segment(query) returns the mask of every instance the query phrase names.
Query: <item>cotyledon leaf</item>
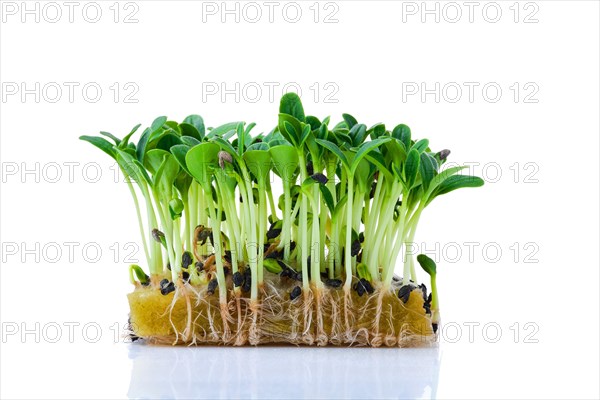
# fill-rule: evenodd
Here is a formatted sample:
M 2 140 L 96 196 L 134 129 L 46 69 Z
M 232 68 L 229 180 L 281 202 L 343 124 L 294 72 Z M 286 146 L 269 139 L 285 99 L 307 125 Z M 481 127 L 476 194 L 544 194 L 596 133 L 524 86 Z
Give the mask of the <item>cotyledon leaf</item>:
M 406 189 L 410 190 L 415 182 L 419 169 L 420 159 L 420 155 L 417 149 L 412 148 L 409 152 L 407 156 L 406 162 L 404 164 L 404 174 L 406 185 Z
M 220 146 L 216 143 L 212 142 L 205 142 L 191 148 L 187 153 L 185 158 L 187 167 L 191 174 L 197 181 L 203 185 L 209 185 L 213 170 L 218 164 L 218 154 L 220 150 Z
M 424 271 L 428 273 L 431 276 L 435 276 L 437 271 L 436 270 L 436 263 L 430 258 L 426 255 L 424 254 L 420 254 L 417 256 L 417 260 L 420 265 Z
M 103 151 L 114 159 L 115 157 L 115 152 L 113 148 L 114 145 L 105 139 L 100 137 L 83 135 L 78 138 L 81 140 L 86 141 Z

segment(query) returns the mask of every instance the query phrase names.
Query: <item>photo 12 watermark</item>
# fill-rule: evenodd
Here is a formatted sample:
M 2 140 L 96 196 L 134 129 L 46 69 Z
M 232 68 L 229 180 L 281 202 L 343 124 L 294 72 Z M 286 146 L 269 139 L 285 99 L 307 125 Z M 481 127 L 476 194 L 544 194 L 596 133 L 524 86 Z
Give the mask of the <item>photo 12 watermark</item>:
M 445 23 L 449 24 L 466 23 L 472 24 L 479 22 L 494 24 L 504 21 L 520 24 L 535 24 L 539 23 L 540 6 L 538 2 L 504 1 L 496 2 L 462 1 L 464 2 L 450 1 L 445 2 L 437 1 L 402 1 L 402 23 L 414 22 L 425 23 Z
M 272 104 L 278 102 L 283 95 L 290 92 L 294 92 L 304 99 L 314 101 L 314 103 L 339 103 L 339 98 L 340 86 L 335 82 L 331 81 L 306 83 L 292 82 L 218 82 L 202 82 L 202 103 L 214 102 L 227 103 L 231 102 L 236 103 L 268 103 Z
M 40 104 L 45 103 L 49 104 L 62 103 L 88 103 L 92 104 L 101 103 L 113 103 L 134 104 L 139 103 L 139 98 L 140 86 L 135 82 L 119 82 L 101 83 L 92 81 L 84 82 L 78 82 L 74 81 L 66 82 L 24 82 L 6 81 L 1 83 L 0 98 L 2 103 L 36 103 Z
M 482 263 L 493 264 L 500 262 L 512 262 L 515 264 L 536 264 L 540 262 L 539 256 L 540 250 L 540 246 L 536 241 L 518 242 L 506 242 L 490 241 L 484 242 L 478 241 L 448 242 L 421 242 L 415 241 L 405 243 L 406 255 L 413 257 L 418 254 L 424 254 L 428 256 L 437 263 L 443 262 L 453 264 L 461 263 L 478 264 Z
M 3 241 L 0 246 L 2 263 L 5 264 L 14 262 L 19 264 L 32 263 L 38 264 L 43 263 L 51 264 L 62 263 L 74 264 L 79 263 L 95 264 L 99 262 L 111 262 L 115 264 L 126 264 L 139 263 L 140 245 L 136 242 L 120 242 L 102 243 L 94 241 L 87 242 L 73 241 L 37 241 L 33 242 L 17 241 Z
M 135 338 L 131 336 L 132 329 L 132 325 L 128 323 L 115 322 L 111 324 L 105 324 L 93 321 L 60 321 L 40 322 L 6 321 L 1 323 L 1 344 L 19 343 L 38 344 L 42 343 L 47 344 L 70 343 L 68 344 L 81 343 L 96 344 L 101 342 L 120 343 L 125 343 L 130 342 Z
M 50 24 L 83 22 L 93 24 L 105 21 L 127 24 L 139 24 L 140 3 L 129 1 L 89 1 L 84 2 L 76 1 L 1 1 L 0 6 L 0 21 L 4 24 L 21 23 L 19 24 L 42 23 Z
M 134 178 L 130 175 L 126 176 L 123 172 L 122 167 L 115 161 L 94 162 L 66 161 L 57 161 L 41 162 L 37 161 L 27 162 L 5 161 L 0 164 L 0 179 L 3 184 L 63 184 L 84 183 L 91 184 L 107 182 L 118 183 L 135 183 Z
M 480 322 L 472 321 L 459 323 L 450 321 L 441 324 L 438 331 L 438 338 L 441 343 L 455 344 L 460 343 L 483 343 L 494 344 L 504 342 L 519 344 L 536 344 L 540 343 L 538 336 L 540 328 L 538 323 L 529 321 L 523 322 L 515 322 L 508 324 L 502 324 L 498 322 L 490 321 Z
M 245 23 L 249 24 L 266 23 L 276 23 L 281 22 L 294 24 L 305 21 L 317 24 L 339 24 L 340 3 L 331 1 L 322 2 L 312 1 L 287 1 L 283 2 L 275 1 L 266 1 L 262 2 L 250 1 L 245 2 L 237 1 L 202 1 L 202 23 Z
M 452 104 L 457 103 L 489 103 L 510 102 L 522 104 L 535 104 L 540 102 L 539 96 L 540 86 L 535 82 L 516 82 L 504 83 L 492 81 L 482 82 L 473 81 L 465 82 L 441 82 L 403 82 L 401 88 L 401 98 L 402 103 L 444 103 Z

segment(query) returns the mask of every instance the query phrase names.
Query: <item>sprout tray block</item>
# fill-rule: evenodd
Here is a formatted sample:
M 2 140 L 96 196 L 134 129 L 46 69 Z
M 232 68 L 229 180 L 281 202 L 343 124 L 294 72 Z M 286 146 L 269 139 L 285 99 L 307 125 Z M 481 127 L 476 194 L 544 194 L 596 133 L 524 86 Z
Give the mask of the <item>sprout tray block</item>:
M 236 345 L 282 343 L 301 345 L 321 345 L 393 346 L 406 347 L 431 345 L 435 340 L 431 319 L 424 307 L 427 301 L 426 289 L 418 288 L 410 293 L 407 303 L 397 297 L 393 291 L 386 292 L 379 290 L 360 296 L 354 291 L 346 298 L 342 289 L 328 288 L 311 291 L 290 301 L 289 294 L 292 288 L 289 282 L 281 282 L 281 277 L 268 275 L 261 302 L 254 307 L 249 296 L 231 297 L 225 311 L 221 309 L 218 297 L 206 293 L 206 288 L 189 288 L 182 296 L 172 292 L 165 296 L 157 289 L 141 286 L 128 295 L 131 310 L 130 321 L 132 332 L 136 337 L 142 337 L 152 343 L 173 344 L 213 344 Z M 191 304 L 190 310 L 187 304 L 188 300 Z

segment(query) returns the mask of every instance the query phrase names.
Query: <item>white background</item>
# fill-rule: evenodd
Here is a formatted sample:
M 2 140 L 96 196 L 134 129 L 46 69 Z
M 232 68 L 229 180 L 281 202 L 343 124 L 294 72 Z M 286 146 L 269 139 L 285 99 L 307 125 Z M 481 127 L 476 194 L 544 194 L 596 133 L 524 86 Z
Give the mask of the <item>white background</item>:
M 277 3 L 270 23 L 268 4 L 237 5 L 239 12 L 221 21 L 222 3 L 161 1 L 97 2 L 102 14 L 95 24 L 95 7 L 79 2 L 69 22 L 69 8 L 64 3 L 27 2 L 34 13 L 24 15 L 22 2 L 3 2 L 0 28 L 1 134 L 1 301 L 0 394 L 2 398 L 339 397 L 415 398 L 598 398 L 599 261 L 598 257 L 599 43 L 599 4 L 594 1 L 478 2 L 471 17 L 466 3 L 427 2 L 438 14 L 424 14 L 422 2 L 297 2 L 302 14 L 294 24 L 296 6 Z M 441 344 L 436 349 L 154 348 L 115 341 L 127 318 L 128 255 L 143 262 L 143 251 L 134 249 L 140 238 L 127 185 L 116 181 L 110 159 L 76 137 L 104 130 L 123 136 L 138 122 L 148 125 L 159 114 L 179 121 L 191 112 L 201 114 L 209 127 L 233 120 L 256 121 L 260 132 L 273 127 L 283 86 L 292 83 L 301 88 L 306 112 L 337 121 L 345 111 L 366 123 L 409 124 L 415 136 L 429 138 L 433 149 L 451 148 L 453 161 L 474 163 L 473 172 L 487 180 L 483 189 L 461 191 L 439 199 L 424 213 L 416 239 L 439 261 L 438 279 L 443 321 Z M 81 93 L 85 84 L 100 86 L 103 95 L 93 103 L 94 92 Z M 427 89 L 441 88 L 421 98 L 421 83 Z M 66 81 L 75 85 L 71 102 Z M 263 16 L 254 24 L 256 6 Z M 56 86 L 62 87 L 62 98 L 56 99 Z M 222 99 L 222 86 L 233 91 Z M 57 6 L 63 15 L 55 24 Z M 22 88 L 34 90 L 22 97 Z

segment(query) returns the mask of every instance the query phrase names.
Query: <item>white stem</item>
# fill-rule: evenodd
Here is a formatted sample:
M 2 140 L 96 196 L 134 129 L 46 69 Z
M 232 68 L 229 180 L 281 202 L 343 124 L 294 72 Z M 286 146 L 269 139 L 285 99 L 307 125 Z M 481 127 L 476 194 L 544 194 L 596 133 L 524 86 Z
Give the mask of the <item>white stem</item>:
M 352 260 L 351 253 L 352 231 L 352 215 L 353 193 L 353 176 L 348 170 L 348 199 L 346 205 L 347 209 L 346 214 L 346 234 L 345 257 L 346 280 L 344 286 L 345 290 L 349 291 L 351 287 L 352 279 Z

